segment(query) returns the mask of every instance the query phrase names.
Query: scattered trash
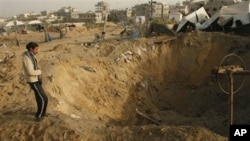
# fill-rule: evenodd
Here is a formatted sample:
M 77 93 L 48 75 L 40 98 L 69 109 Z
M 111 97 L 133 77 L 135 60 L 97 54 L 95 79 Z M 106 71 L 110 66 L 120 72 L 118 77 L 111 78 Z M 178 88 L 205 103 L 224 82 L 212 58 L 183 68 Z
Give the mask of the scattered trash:
M 90 42 L 84 42 L 86 43 L 81 43 L 81 46 L 90 47 L 92 46 L 92 43 Z
M 104 40 L 104 36 L 105 36 L 103 32 L 102 35 L 96 34 L 95 33 L 95 38 L 94 42 L 103 41 Z
M 138 30 L 134 29 L 135 30 L 128 31 L 129 39 L 131 39 L 138 38 L 140 35 Z
M 80 46 L 84 46 L 88 48 L 92 47 L 99 48 L 100 48 L 100 46 L 93 42 L 83 42 L 85 43 L 81 43 Z

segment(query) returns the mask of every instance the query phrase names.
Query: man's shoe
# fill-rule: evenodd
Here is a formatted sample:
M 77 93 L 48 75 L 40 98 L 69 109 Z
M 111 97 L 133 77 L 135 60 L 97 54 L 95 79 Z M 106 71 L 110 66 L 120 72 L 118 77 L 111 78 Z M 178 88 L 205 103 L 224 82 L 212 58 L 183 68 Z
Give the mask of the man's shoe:
M 40 122 L 44 119 L 41 117 L 36 117 L 35 120 L 36 122 Z
M 43 117 L 47 117 L 51 115 L 48 113 L 45 114 L 41 116 Z

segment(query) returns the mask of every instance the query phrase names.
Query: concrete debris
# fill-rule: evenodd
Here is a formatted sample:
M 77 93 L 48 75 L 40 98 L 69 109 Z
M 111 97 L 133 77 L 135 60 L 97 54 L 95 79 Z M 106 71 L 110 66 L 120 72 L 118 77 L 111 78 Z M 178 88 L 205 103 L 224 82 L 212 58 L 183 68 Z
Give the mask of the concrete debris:
M 141 116 L 151 121 L 157 125 L 160 125 L 160 122 L 154 119 L 143 113 L 136 108 L 136 113 Z M 161 120 L 161 119 L 160 118 L 160 120 Z
M 103 41 L 104 39 L 104 34 L 100 35 L 99 34 L 95 34 L 95 38 L 94 42 Z
M 99 48 L 101 47 L 97 44 L 93 42 L 83 42 L 85 43 L 81 43 L 80 46 L 84 46 L 88 48 L 92 47 Z
M 121 54 L 122 58 L 124 58 L 124 59 L 128 64 L 130 61 L 126 55 L 125 54 Z
M 0 58 L 0 62 L 4 62 L 8 61 L 8 60 L 16 57 L 17 56 L 13 53 L 12 55 L 9 55 L 8 51 L 2 53 L 6 53 L 5 54 L 4 56 L 6 57 Z M 0 53 L 1 53 L 1 52 L 0 51 Z
M 74 115 L 76 114 L 71 114 L 70 117 L 79 119 L 81 117 L 76 115 Z
M 136 52 L 140 57 L 141 55 L 141 49 L 140 48 L 136 48 Z
M 159 122 L 163 121 L 162 120 L 159 114 L 155 113 L 154 112 L 151 116 L 152 118 Z
M 86 43 L 81 43 L 81 46 L 89 47 L 88 48 L 92 46 L 92 43 L 90 42 L 84 42 Z
M 80 66 L 87 71 L 92 72 L 96 72 L 96 70 L 94 68 L 85 66 Z
M 120 61 L 120 57 L 117 57 L 115 60 L 115 62 L 119 62 Z
M 6 48 L 7 47 L 5 43 L 2 43 L 0 46 L 0 48 Z
M 131 55 L 134 54 L 130 51 L 125 51 L 127 52 L 122 53 L 126 55 L 127 54 Z
M 146 81 L 142 81 L 141 83 L 140 81 L 140 86 L 146 89 L 148 89 L 149 85 L 148 87 L 148 82 Z
M 141 50 L 145 52 L 147 51 L 147 49 L 142 47 L 141 46 Z
M 155 50 L 156 46 L 153 44 L 152 43 L 151 50 Z
M 96 48 L 100 48 L 100 46 L 96 44 L 93 46 Z
M 123 37 L 123 34 L 126 33 L 127 27 L 126 27 L 120 32 L 120 36 Z
M 126 51 L 120 55 L 120 57 L 115 58 L 115 62 L 119 62 L 122 58 L 124 59 L 126 63 L 130 63 L 131 62 L 133 53 L 132 52 L 128 50 L 129 51 Z
M 5 83 L 1 84 L 0 82 L 0 87 L 6 87 L 10 84 L 3 84 Z

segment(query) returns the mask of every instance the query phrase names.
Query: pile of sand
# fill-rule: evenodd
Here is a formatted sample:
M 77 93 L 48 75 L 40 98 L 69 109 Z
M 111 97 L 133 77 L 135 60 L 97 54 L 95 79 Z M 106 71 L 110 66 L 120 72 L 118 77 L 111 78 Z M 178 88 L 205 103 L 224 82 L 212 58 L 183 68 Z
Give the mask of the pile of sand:
M 230 50 L 233 41 L 237 41 L 247 51 L 240 56 L 249 64 L 248 39 L 243 37 L 226 35 L 221 33 L 212 33 L 196 32 L 180 34 L 173 40 L 165 41 L 173 37 L 164 36 L 151 38 L 138 38 L 130 40 L 119 40 L 111 34 L 107 34 L 108 40 L 85 46 L 85 42 L 93 42 L 95 33 L 100 33 L 101 29 L 90 31 L 77 29 L 70 31 L 64 39 L 59 39 L 43 44 L 43 33 L 32 33 L 18 37 L 25 42 L 19 48 L 11 44 L 8 49 L 14 51 L 16 57 L 0 64 L 0 125 L 0 140 L 35 140 L 101 140 L 105 141 L 120 140 L 181 140 L 185 141 L 212 140 L 227 140 L 227 95 L 223 94 L 217 86 L 216 82 L 210 72 Z M 24 50 L 25 43 L 30 40 L 31 35 L 33 40 L 40 43 L 39 63 L 42 68 L 44 84 L 43 85 L 49 97 L 48 111 L 50 115 L 41 122 L 33 122 L 36 105 L 33 93 L 23 79 L 21 64 L 21 54 Z M 241 107 L 250 107 L 248 102 L 250 98 L 246 93 L 248 87 L 243 87 L 242 91 L 235 97 L 237 104 L 235 108 L 237 113 L 235 122 L 250 123 L 249 119 L 242 117 L 248 117 L 250 109 Z M 147 115 L 155 121 L 151 121 L 136 113 L 136 109 Z M 10 42 L 5 39 L 1 42 Z M 237 48 L 233 51 L 237 52 Z

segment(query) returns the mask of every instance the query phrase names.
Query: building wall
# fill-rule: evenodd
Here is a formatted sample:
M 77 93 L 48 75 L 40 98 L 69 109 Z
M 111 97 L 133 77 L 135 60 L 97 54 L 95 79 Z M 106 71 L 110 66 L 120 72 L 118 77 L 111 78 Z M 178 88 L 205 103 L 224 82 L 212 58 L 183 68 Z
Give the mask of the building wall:
M 132 9 L 126 8 L 128 9 L 118 10 L 114 10 L 110 11 L 110 15 L 111 17 L 115 17 L 115 22 L 126 21 L 128 21 L 132 16 Z
M 58 14 L 56 15 L 63 17 L 65 17 L 63 18 L 67 20 L 78 19 L 79 18 L 79 14 L 76 8 L 68 7 L 63 7 L 55 13 Z
M 168 4 L 163 4 L 162 11 L 162 15 L 164 18 L 169 16 L 170 10 L 170 8 Z
M 4 23 L 6 20 L 7 19 L 1 18 L 0 19 L 0 25 Z
M 168 4 L 158 3 L 152 3 L 152 5 L 150 4 L 142 4 L 134 6 L 133 9 L 134 16 L 145 16 L 147 20 L 148 19 L 152 17 L 153 18 L 159 18 L 168 17 L 170 9 L 169 5 Z
M 132 9 L 134 17 L 135 16 L 144 16 L 149 17 L 150 15 L 149 16 L 150 12 L 150 9 L 148 4 L 141 4 L 139 5 L 135 5 Z
M 167 19 L 172 20 L 176 22 L 180 22 L 182 19 L 183 15 L 181 13 L 177 12 L 172 12 L 169 14 L 169 18 Z
M 103 23 L 104 21 L 102 19 L 102 13 L 94 12 L 89 12 L 87 13 L 79 13 L 79 17 L 80 21 L 82 21 L 88 23 Z
M 102 2 L 98 2 L 95 6 L 96 9 L 95 12 L 107 12 L 105 13 L 109 12 L 109 4 L 107 2 L 101 1 Z

